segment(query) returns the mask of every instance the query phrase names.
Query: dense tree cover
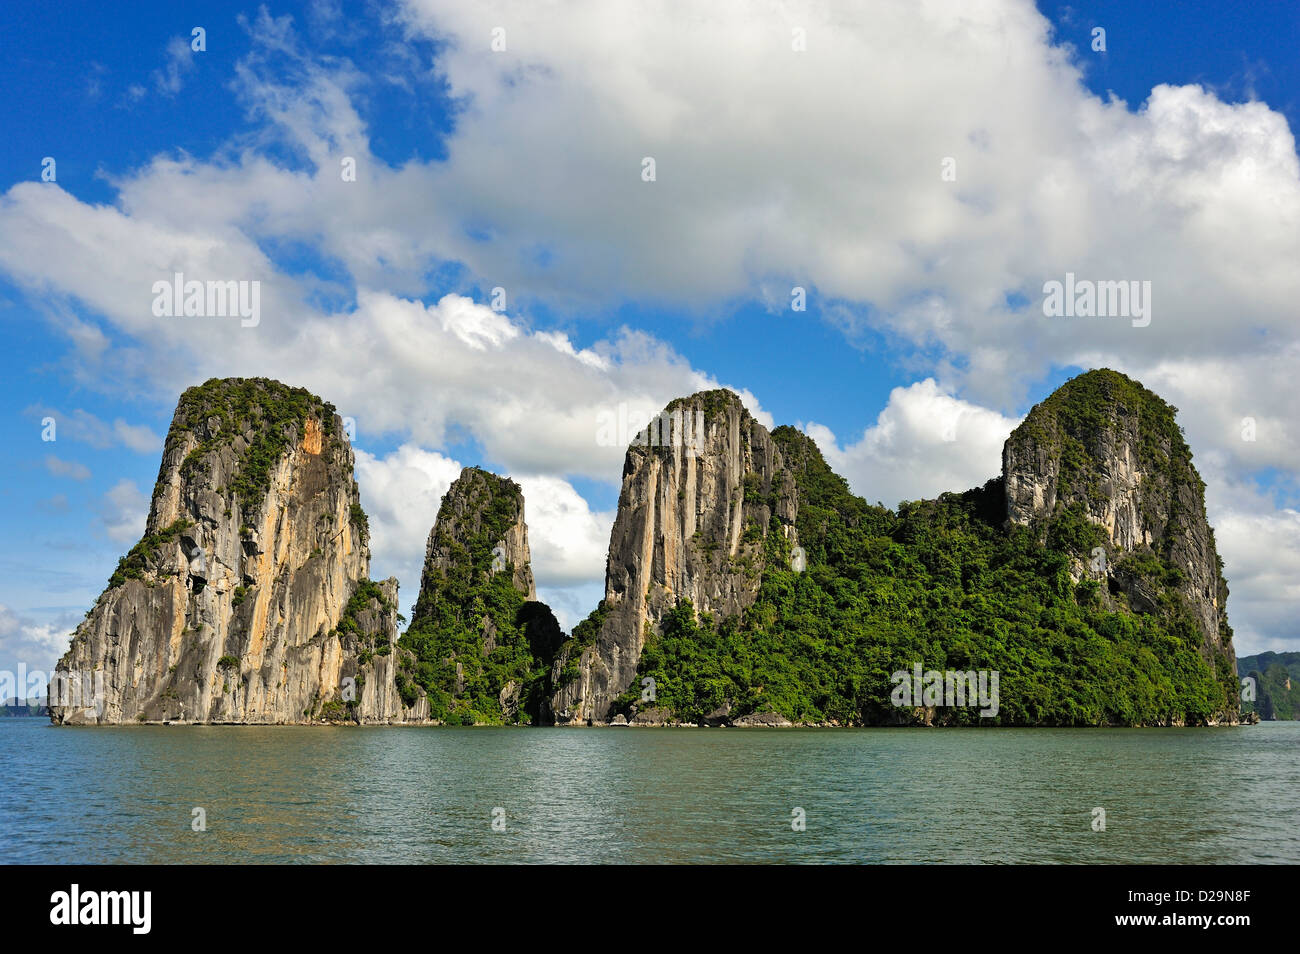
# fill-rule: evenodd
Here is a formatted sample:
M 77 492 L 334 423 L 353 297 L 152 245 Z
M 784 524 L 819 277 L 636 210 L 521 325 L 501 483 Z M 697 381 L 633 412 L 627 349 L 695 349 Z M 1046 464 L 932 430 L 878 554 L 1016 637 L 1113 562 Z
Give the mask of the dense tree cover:
M 925 669 L 996 670 L 1000 673 L 1000 715 L 980 721 L 976 708 L 940 709 L 940 718 L 953 723 L 1081 725 L 1203 721 L 1225 707 L 1225 688 L 1198 651 L 1202 635 L 1167 590 L 1159 616 L 1107 610 L 1097 582 L 1071 582 L 1070 555 L 1087 551 L 1096 530 L 1076 513 L 1066 512 L 1049 528 L 1046 545 L 1028 528 L 1005 529 L 1002 481 L 992 480 L 982 488 L 929 501 L 904 502 L 896 512 L 855 498 L 805 435 L 785 426 L 773 432 L 800 485 L 798 532 L 809 566 L 803 574 L 788 570 L 788 546 L 774 523 L 765 540 L 768 562 L 756 603 L 740 618 L 718 623 L 683 603 L 650 638 L 637 672 L 656 681 L 657 702 L 692 720 L 730 700 L 734 714 L 772 710 L 798 721 L 851 724 L 891 722 L 900 716 L 889 700 L 891 673 L 921 663 Z M 1152 585 L 1159 587 L 1174 569 L 1151 556 Z M 637 687 L 618 701 L 625 712 L 638 697 Z
M 1276 653 L 1269 651 L 1253 656 L 1243 657 L 1238 660 L 1238 672 L 1255 680 L 1255 701 L 1243 700 L 1242 711 L 1258 713 L 1262 720 L 1300 720 L 1300 652 Z
M 732 716 L 774 710 L 795 721 L 870 724 L 909 721 L 914 713 L 891 704 L 892 673 L 921 669 L 999 672 L 999 713 L 981 720 L 977 706 L 939 709 L 938 720 L 954 724 L 1051 725 L 1202 723 L 1234 707 L 1237 685 L 1227 653 L 1210 662 L 1202 655 L 1203 635 L 1178 589 L 1186 583 L 1171 546 L 1201 513 L 1202 486 L 1171 406 L 1123 375 L 1105 370 L 1076 377 L 1035 408 L 1011 441 L 1024 440 L 1062 461 L 1056 510 L 1032 527 L 1008 526 L 1002 479 L 976 489 L 886 508 L 855 497 L 808 437 L 786 426 L 772 432 L 799 491 L 798 538 L 807 558 L 803 573 L 790 569 L 790 541 L 776 517 L 746 527 L 736 565 L 761 570 L 755 603 L 740 617 L 717 621 L 684 601 L 664 617 L 657 631 L 648 624 L 637 678 L 613 709 L 629 716 L 641 703 L 642 679 L 654 678 L 657 706 L 694 721 L 730 704 Z M 414 621 L 401 643 L 413 654 L 398 680 L 408 702 L 420 686 L 429 694 L 434 717 L 456 722 L 536 721 L 546 715 L 545 698 L 578 675 L 580 653 L 594 642 L 607 612 L 604 602 L 576 628 L 554 686 L 551 663 L 564 638 L 546 608 L 526 602 L 507 572 L 491 573 L 492 549 L 518 515 L 517 487 L 491 475 L 481 475 L 513 488 L 483 497 L 477 529 L 434 541 L 451 556 L 423 585 Z M 1104 492 L 1097 462 L 1134 437 L 1143 484 L 1144 523 L 1155 530 L 1154 549 L 1111 553 L 1108 574 L 1094 576 L 1084 569 L 1092 549 L 1108 540 L 1086 510 Z M 755 475 L 743 479 L 743 500 L 774 512 L 779 485 L 766 489 Z M 702 396 L 711 414 L 719 411 L 728 395 L 720 390 Z M 518 690 L 519 712 L 501 704 L 512 688 Z M 1220 606 L 1228 594 L 1219 572 Z
M 427 568 L 411 624 L 399 643 L 414 656 L 404 664 L 398 687 L 408 703 L 414 701 L 416 685 L 428 694 L 431 717 L 455 724 L 493 724 L 537 721 L 551 690 L 550 662 L 564 635 L 546 606 L 532 601 L 513 584 L 513 564 L 492 573 L 493 550 L 516 521 L 521 503 L 517 485 L 486 472 L 474 471 L 477 484 L 469 505 L 480 509 L 477 530 L 471 520 L 461 521 L 454 536 L 447 532 L 440 510 L 434 545 L 450 552 L 447 569 Z M 517 688 L 518 706 L 513 712 L 502 708 L 502 692 Z

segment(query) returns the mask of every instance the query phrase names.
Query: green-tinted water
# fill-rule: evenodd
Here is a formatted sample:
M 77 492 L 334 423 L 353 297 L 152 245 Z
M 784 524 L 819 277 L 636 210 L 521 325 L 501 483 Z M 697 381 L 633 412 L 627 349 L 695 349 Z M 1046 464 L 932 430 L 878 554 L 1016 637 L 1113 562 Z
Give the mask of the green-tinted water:
M 1300 722 L 1213 729 L 1117 730 L 955 730 L 521 729 L 246 727 L 55 729 L 38 720 L 0 719 L 0 757 L 10 773 L 0 823 L 9 862 L 1139 862 L 1300 862 Z M 191 830 L 193 808 L 206 811 L 207 831 Z M 1092 830 L 1094 807 L 1105 808 L 1106 831 Z M 806 813 L 806 831 L 792 830 L 795 808 Z M 495 808 L 504 809 L 504 832 L 492 829 Z

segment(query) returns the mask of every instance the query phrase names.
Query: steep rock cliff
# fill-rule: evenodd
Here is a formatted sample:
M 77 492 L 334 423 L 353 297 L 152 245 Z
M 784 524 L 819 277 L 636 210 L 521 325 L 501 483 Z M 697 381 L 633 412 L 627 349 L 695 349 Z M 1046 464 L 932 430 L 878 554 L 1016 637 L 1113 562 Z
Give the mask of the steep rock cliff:
M 1169 407 L 1124 378 L 1103 371 L 1075 379 L 1042 404 L 1008 442 L 1007 473 L 971 490 L 901 503 L 896 511 L 858 498 L 806 435 L 785 427 L 768 434 L 744 418 L 734 397 L 708 409 L 694 465 L 685 441 L 640 440 L 629 450 L 607 569 L 606 597 L 561 651 L 554 670 L 556 722 L 705 725 L 789 722 L 820 725 L 1184 725 L 1237 720 L 1231 640 L 1222 608 L 1226 597 L 1202 503 L 1202 489 Z M 737 470 L 743 476 L 740 546 L 731 560 L 711 561 L 738 522 L 733 509 Z M 920 672 L 967 687 L 937 698 L 919 689 Z M 691 490 L 691 467 L 713 471 L 708 494 Z M 684 523 L 713 528 L 698 547 L 685 544 Z
M 58 669 L 104 686 L 99 706 L 51 705 L 54 723 L 83 724 L 155 721 L 297 723 L 324 717 L 388 721 L 423 718 L 422 702 L 404 710 L 392 689 L 391 655 L 396 643 L 396 581 L 369 583 L 368 529 L 353 476 L 353 455 L 332 407 L 307 392 L 265 379 L 214 379 L 182 394 L 168 434 L 143 539 L 121 560 L 105 591 L 77 629 Z
M 656 632 L 664 617 L 682 601 L 689 601 L 697 612 L 722 618 L 738 616 L 756 599 L 765 564 L 763 540 L 774 531 L 796 546 L 796 485 L 768 431 L 751 417 L 735 393 L 716 389 L 672 402 L 627 449 L 618 508 L 607 560 L 605 597 L 597 611 L 578 627 L 556 662 L 552 677 L 557 687 L 550 712 L 557 723 L 607 721 L 613 702 L 632 686 L 647 634 Z
M 1031 527 L 1076 556 L 1072 576 L 1104 583 L 1102 595 L 1109 605 L 1173 618 L 1185 611 L 1196 627 L 1201 652 L 1225 686 L 1235 686 L 1235 654 L 1226 612 L 1228 589 L 1204 506 L 1204 484 L 1192 463 L 1192 455 L 1175 420 L 1176 410 L 1138 383 L 1110 369 L 1100 369 L 1077 376 L 1032 409 L 1003 446 L 1003 472 L 1008 522 Z M 1223 716 L 1232 718 L 1235 702 Z
M 427 692 L 433 717 L 453 723 L 513 723 L 545 720 L 551 661 L 564 635 L 549 608 L 537 601 L 522 495 L 518 484 L 478 468 L 466 468 L 445 494 L 428 541 L 420 593 L 410 628 L 400 642 L 410 654 L 399 675 L 399 687 L 404 694 L 416 685 Z
M 481 569 L 489 576 L 509 571 L 512 586 L 530 600 L 536 600 L 536 588 L 532 571 L 522 491 L 515 482 L 476 467 L 464 468 L 445 494 L 427 543 L 420 592 L 415 610 L 417 620 L 427 615 L 432 601 L 437 598 L 450 580 L 474 563 L 486 563 Z
M 55 723 L 170 721 L 281 723 L 314 721 L 495 723 L 930 724 L 1180 725 L 1235 721 L 1239 716 L 1227 592 L 1204 507 L 1203 487 L 1169 405 L 1124 376 L 1101 370 L 1079 376 L 1036 407 L 1005 443 L 1003 475 L 976 489 L 888 509 L 858 499 L 806 436 L 786 427 L 769 434 L 729 391 L 709 391 L 673 402 L 627 450 L 601 605 L 566 638 L 550 610 L 536 599 L 522 493 L 514 481 L 468 468 L 447 492 L 431 534 L 412 626 L 397 640 L 397 581 L 369 582 L 366 520 L 352 476 L 352 455 L 331 407 L 303 391 L 260 379 L 211 381 L 182 395 L 167 441 L 144 537 L 126 556 L 76 634 L 59 669 L 92 676 L 105 687 L 99 708 L 65 702 L 51 689 Z M 987 718 L 974 706 L 898 703 L 892 696 L 895 677 L 916 667 L 1001 673 L 1001 698 Z

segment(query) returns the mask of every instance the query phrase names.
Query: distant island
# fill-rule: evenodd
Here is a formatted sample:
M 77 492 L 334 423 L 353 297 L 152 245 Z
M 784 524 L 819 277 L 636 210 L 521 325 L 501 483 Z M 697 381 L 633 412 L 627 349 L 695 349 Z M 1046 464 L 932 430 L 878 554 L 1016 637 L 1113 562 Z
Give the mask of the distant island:
M 0 716 L 7 717 L 49 717 L 49 711 L 44 699 L 28 700 L 20 700 L 16 698 L 12 698 L 0 704 Z
M 429 537 L 420 589 L 410 624 L 400 636 L 396 580 L 369 580 L 369 528 L 353 473 L 353 453 L 334 408 L 309 392 L 266 379 L 213 379 L 182 394 L 169 430 L 144 536 L 122 559 L 58 665 L 70 682 L 99 680 L 95 704 L 51 691 L 50 719 L 57 724 L 217 723 L 502 724 L 820 726 L 897 725 L 1167 726 L 1233 724 L 1243 718 L 1225 581 L 1204 505 L 1204 489 L 1172 407 L 1128 377 L 1105 368 L 1077 376 L 1033 408 L 1004 444 L 1002 473 L 978 488 L 888 507 L 857 498 L 808 436 L 786 425 L 768 432 L 729 390 L 711 390 L 672 401 L 628 447 L 600 605 L 568 634 L 537 598 L 521 489 L 511 479 L 468 467 L 447 491 Z M 1275 712 L 1282 710 L 1271 669 L 1260 673 Z
M 1249 699 L 1249 692 L 1244 693 L 1242 707 L 1244 713 L 1257 713 L 1262 720 L 1300 720 L 1300 652 L 1277 653 L 1269 651 L 1252 656 L 1241 657 L 1238 661 L 1238 669 L 1242 677 L 1254 680 L 1254 700 Z

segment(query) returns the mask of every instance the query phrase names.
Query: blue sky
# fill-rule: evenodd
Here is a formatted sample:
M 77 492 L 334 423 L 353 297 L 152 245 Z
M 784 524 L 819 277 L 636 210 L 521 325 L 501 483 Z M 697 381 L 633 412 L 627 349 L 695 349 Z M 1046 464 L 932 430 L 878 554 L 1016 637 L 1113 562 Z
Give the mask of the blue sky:
M 356 420 L 362 500 L 375 517 L 374 574 L 398 574 L 408 607 L 437 500 L 460 465 L 485 464 L 524 482 L 541 593 L 570 625 L 598 600 L 622 448 L 596 446 L 594 416 L 625 405 L 648 413 L 675 395 L 718 384 L 740 389 L 760 420 L 804 426 L 863 497 L 886 502 L 972 486 L 996 474 L 1001 440 L 1029 406 L 1082 367 L 1106 365 L 1131 373 L 1182 409 L 1228 569 L 1239 652 L 1300 648 L 1300 493 L 1293 368 L 1300 344 L 1294 319 L 1300 188 L 1293 132 L 1300 117 L 1300 17 L 1294 4 L 984 2 L 925 17 L 910 4 L 882 3 L 831 15 L 794 4 L 764 16 L 726 2 L 681 22 L 662 12 L 621 23 L 582 1 L 545 19 L 527 3 L 399 3 L 140 3 L 1 6 L 0 314 L 5 330 L 0 436 L 11 450 L 1 482 L 0 668 L 49 666 L 125 550 L 138 538 L 177 391 L 214 375 L 267 374 L 310 387 Z M 172 268 L 264 283 L 264 316 L 258 327 L 161 325 L 149 313 L 151 279 Z M 1064 273 L 1154 281 L 1158 312 L 1150 328 L 1043 318 L 1040 286 Z M 495 286 L 508 292 L 504 313 L 486 308 Z M 789 309 L 793 286 L 807 289 L 807 311 Z M 340 180 L 343 158 L 357 160 L 358 182 Z M 1243 418 L 1258 421 L 1258 440 L 1241 440 Z M 655 182 L 640 177 L 644 156 L 657 159 Z M 44 417 L 57 419 L 57 440 L 42 441 Z M 41 182 L 44 157 L 55 159 L 56 181 Z M 1096 26 L 1106 29 L 1106 51 L 1091 50 Z M 193 27 L 205 29 L 205 50 L 191 49 Z M 956 181 L 940 178 L 941 161 L 952 157 Z M 489 48 L 499 26 L 507 49 Z

